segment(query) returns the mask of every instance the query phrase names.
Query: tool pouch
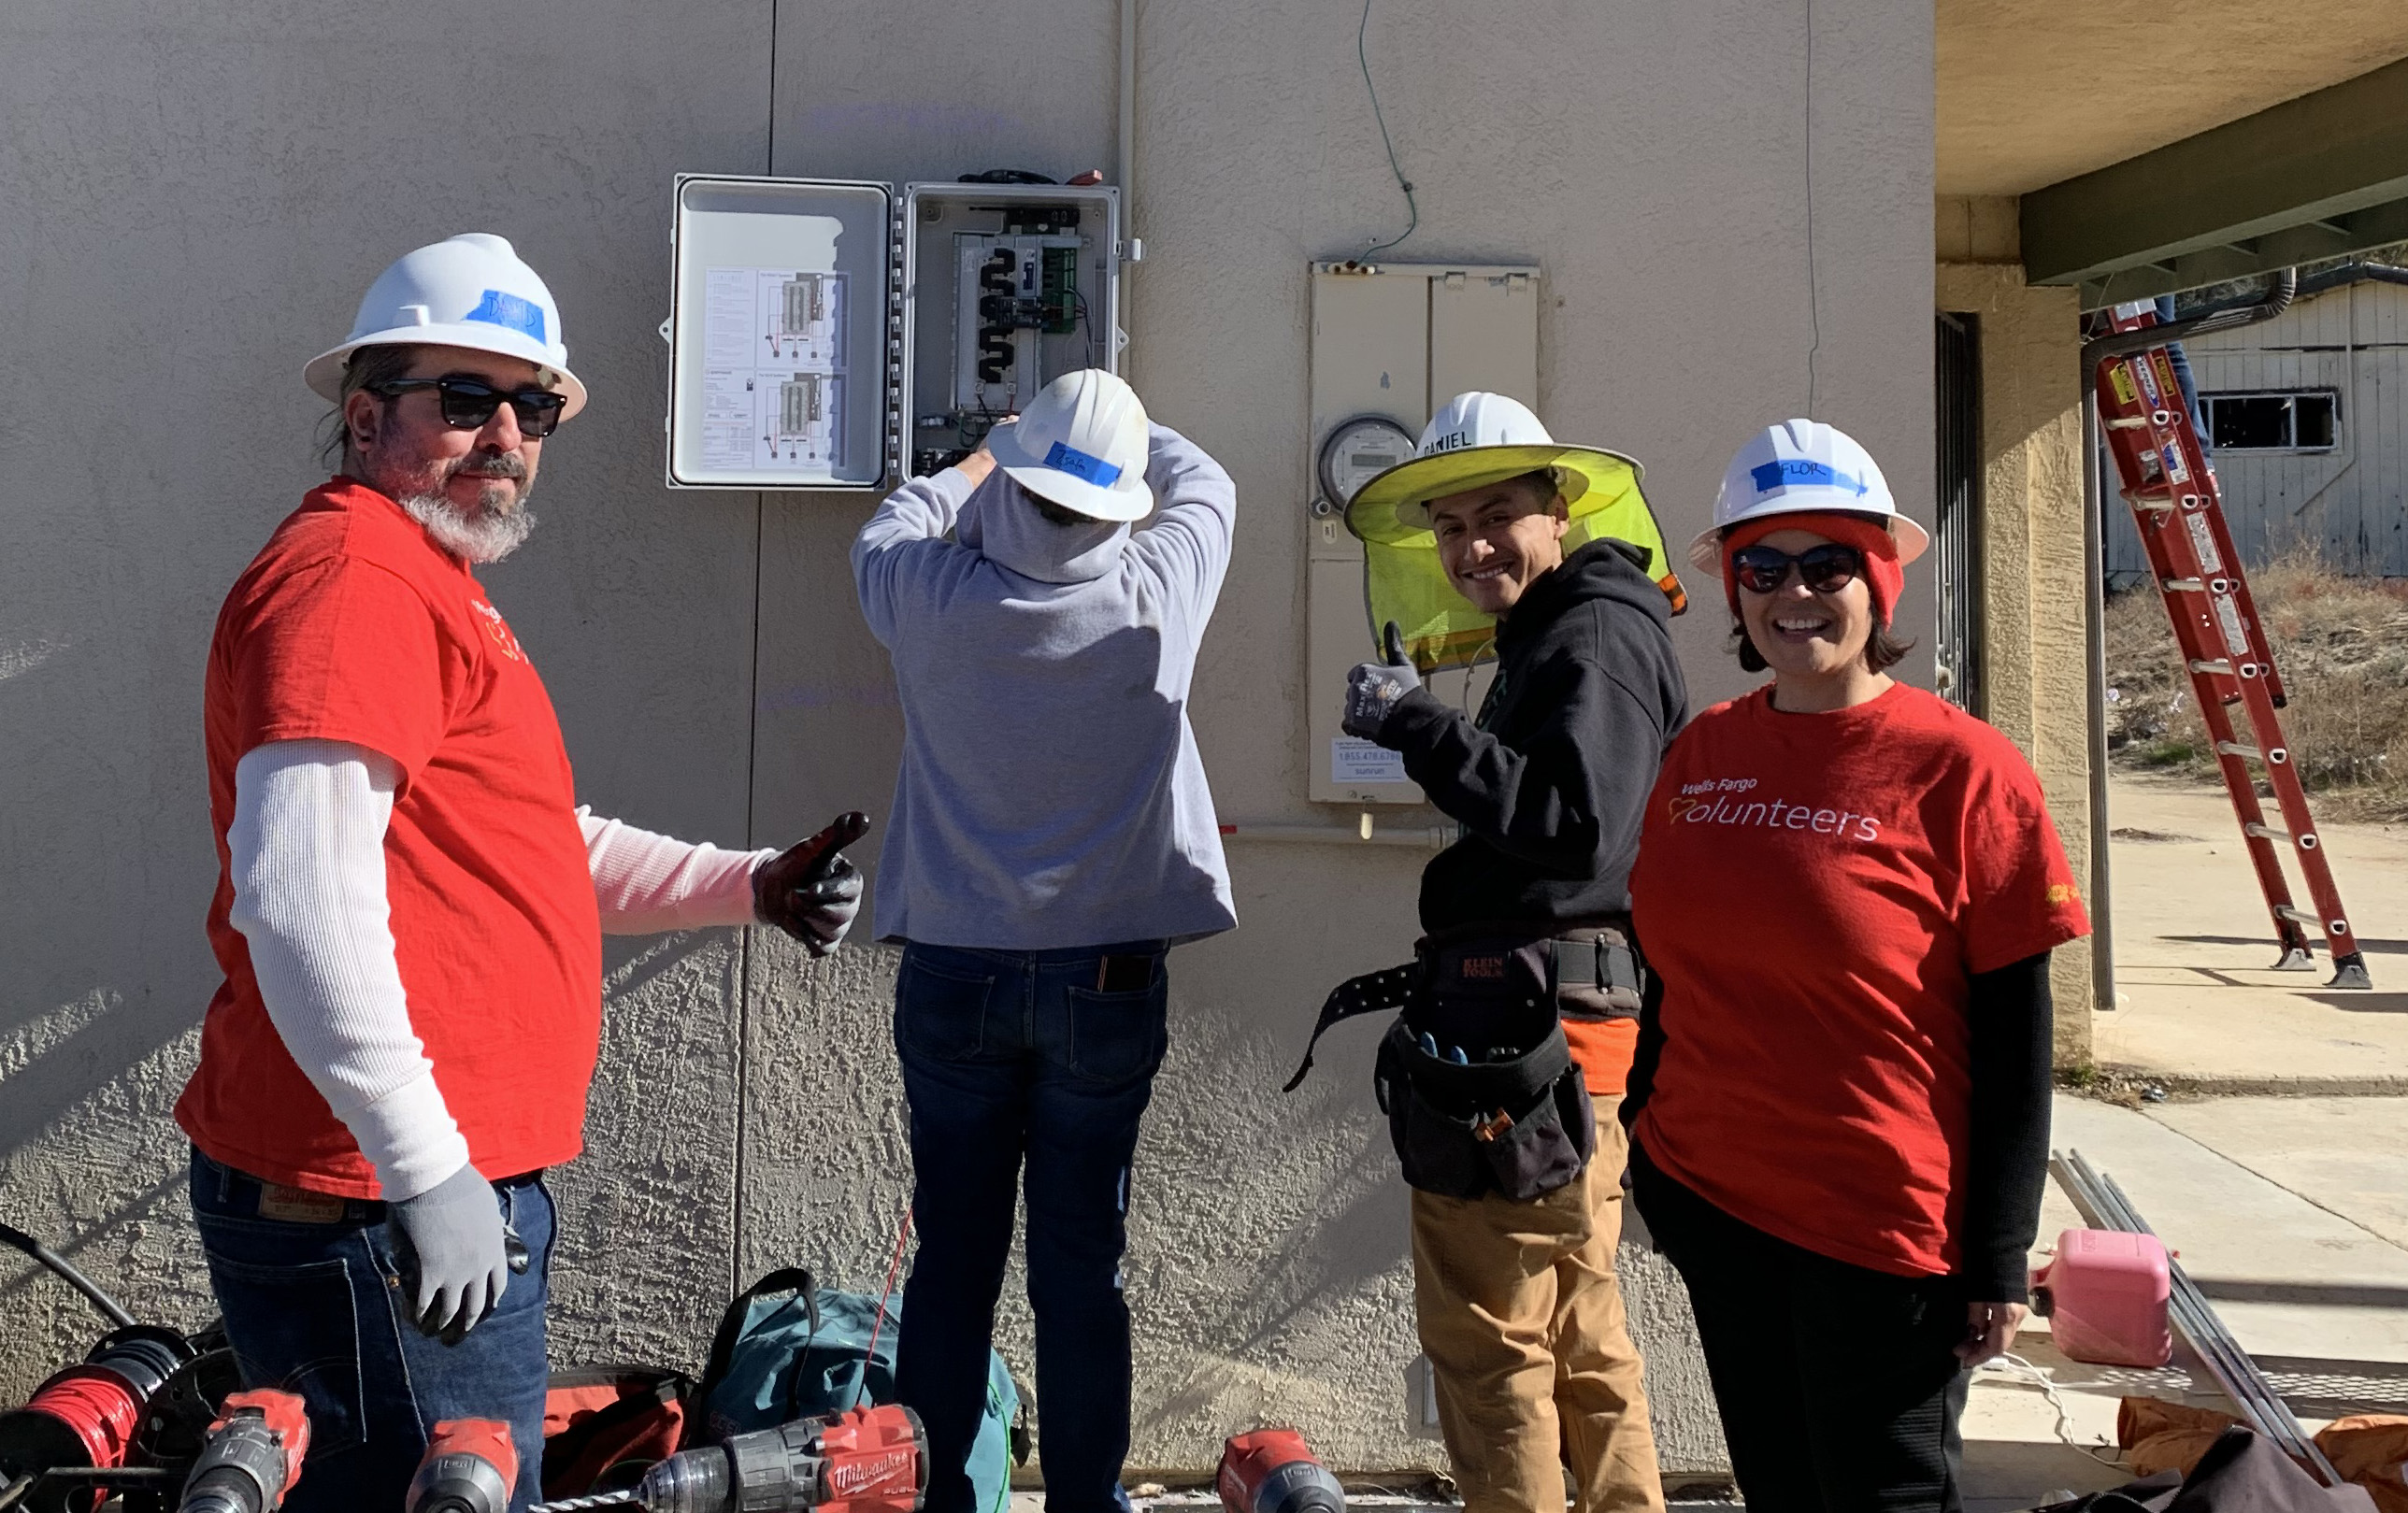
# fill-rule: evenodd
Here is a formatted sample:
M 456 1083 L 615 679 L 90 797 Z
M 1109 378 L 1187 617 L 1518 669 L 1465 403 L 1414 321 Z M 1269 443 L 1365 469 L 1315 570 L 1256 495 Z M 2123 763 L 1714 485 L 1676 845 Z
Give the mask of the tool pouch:
M 1556 942 L 1520 935 L 1455 933 L 1420 942 L 1421 988 L 1383 1039 L 1374 1083 L 1408 1183 L 1420 1190 L 1464 1199 L 1494 1192 L 1521 1202 L 1570 1183 L 1585 1166 L 1596 1147 L 1594 1109 L 1558 1020 L 1555 980 Z M 1420 1042 L 1426 1034 L 1437 1047 L 1463 1047 L 1469 1063 L 1428 1052 Z
M 1325 1003 L 1312 1039 L 1343 1019 L 1393 1010 L 1398 1015 L 1380 1045 L 1374 1085 L 1407 1182 L 1422 1192 L 1471 1199 L 1493 1192 L 1526 1202 L 1577 1178 L 1596 1149 L 1595 1112 L 1581 1072 L 1571 1058 L 1557 1009 L 1575 1017 L 1613 1017 L 1637 1011 L 1640 967 L 1621 929 L 1569 931 L 1559 939 L 1481 928 L 1424 938 L 1412 963 L 1347 980 Z M 1462 1063 L 1422 1049 L 1425 1033 L 1439 1048 L 1461 1047 L 1469 1060 Z M 1298 1086 L 1312 1066 L 1312 1044 L 1287 1090 Z

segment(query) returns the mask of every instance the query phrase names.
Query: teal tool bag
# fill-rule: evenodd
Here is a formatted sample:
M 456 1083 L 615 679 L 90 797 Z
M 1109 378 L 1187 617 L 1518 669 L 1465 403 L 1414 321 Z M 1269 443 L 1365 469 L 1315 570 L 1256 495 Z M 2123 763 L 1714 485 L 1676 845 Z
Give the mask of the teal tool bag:
M 877 1297 L 817 1288 L 808 1268 L 781 1268 L 762 1277 L 731 1303 L 721 1321 L 698 1392 L 702 1411 L 695 1418 L 696 1440 L 712 1440 L 810 1418 L 893 1401 L 896 1351 L 903 1320 L 899 1295 L 890 1301 L 881 1328 Z M 1029 1458 L 1030 1442 L 1020 1393 L 1003 1358 L 991 1349 L 986 1408 L 967 1465 L 979 1513 L 1006 1513 L 1011 1468 Z

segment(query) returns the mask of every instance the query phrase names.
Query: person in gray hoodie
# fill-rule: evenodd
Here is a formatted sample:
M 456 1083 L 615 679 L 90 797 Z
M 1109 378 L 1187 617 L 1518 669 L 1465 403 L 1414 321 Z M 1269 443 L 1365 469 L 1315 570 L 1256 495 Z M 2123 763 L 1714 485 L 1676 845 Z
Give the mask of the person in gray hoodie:
M 1120 1266 L 1138 1128 L 1167 1044 L 1167 951 L 1236 924 L 1215 815 L 1186 708 L 1195 658 L 1229 562 L 1236 500 L 1228 474 L 1184 436 L 1150 421 L 1135 393 L 1112 374 L 1089 369 L 1059 378 L 969 460 L 896 489 L 859 533 L 851 555 L 866 621 L 891 654 L 906 727 L 904 751 L 873 897 L 876 938 L 903 944 L 895 1030 L 909 1109 L 920 1248 L 904 1293 L 896 1392 L 923 1417 L 930 1443 L 927 1513 L 973 1513 L 966 1464 L 985 1405 L 989 1344 L 1023 1180 L 1029 1212 L 1027 1257 L 1049 1513 L 1126 1513 L 1120 1479 L 1130 1431 L 1130 1333 Z

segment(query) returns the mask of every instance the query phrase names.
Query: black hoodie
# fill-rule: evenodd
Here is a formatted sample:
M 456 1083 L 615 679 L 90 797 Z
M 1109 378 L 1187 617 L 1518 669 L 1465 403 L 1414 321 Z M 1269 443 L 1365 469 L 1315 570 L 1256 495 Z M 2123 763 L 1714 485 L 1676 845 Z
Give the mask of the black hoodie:
M 1644 550 L 1611 539 L 1584 545 L 1531 585 L 1498 629 L 1498 675 L 1475 722 L 1424 688 L 1401 699 L 1382 727 L 1378 743 L 1401 752 L 1406 771 L 1438 808 L 1463 826 L 1464 837 L 1431 861 L 1423 875 L 1419 913 L 1425 933 L 1484 922 L 1547 926 L 1625 913 L 1644 807 L 1666 746 L 1685 721 L 1687 693 L 1670 641 L 1668 598 L 1643 567 Z

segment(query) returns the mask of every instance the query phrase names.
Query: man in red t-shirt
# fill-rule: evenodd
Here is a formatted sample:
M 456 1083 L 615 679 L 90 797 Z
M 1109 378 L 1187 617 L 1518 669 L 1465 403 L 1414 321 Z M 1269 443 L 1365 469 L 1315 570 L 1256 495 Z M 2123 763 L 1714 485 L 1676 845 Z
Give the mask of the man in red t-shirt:
M 527 653 L 470 571 L 522 543 L 544 436 L 582 407 L 549 290 L 501 237 L 471 233 L 408 253 L 370 288 L 350 338 L 308 364 L 307 381 L 337 405 L 341 473 L 308 494 L 236 581 L 221 612 L 207 664 L 204 739 L 221 873 L 207 927 L 224 977 L 205 1017 L 200 1062 L 176 1110 L 194 1147 L 190 1192 L 216 1296 L 247 1385 L 301 1392 L 313 1428 L 306 1471 L 284 1506 L 292 1512 L 398 1506 L 435 1422 L 460 1417 L 508 1421 L 521 1460 L 514 1510 L 538 1496 L 547 1367 L 543 1314 L 553 1217 L 542 1170 L 577 1155 L 600 1024 L 600 935 L 772 922 L 824 954 L 843 938 L 861 887 L 839 848 L 859 827 L 845 823 L 785 851 L 725 851 L 641 832 L 580 808 L 555 715 Z

